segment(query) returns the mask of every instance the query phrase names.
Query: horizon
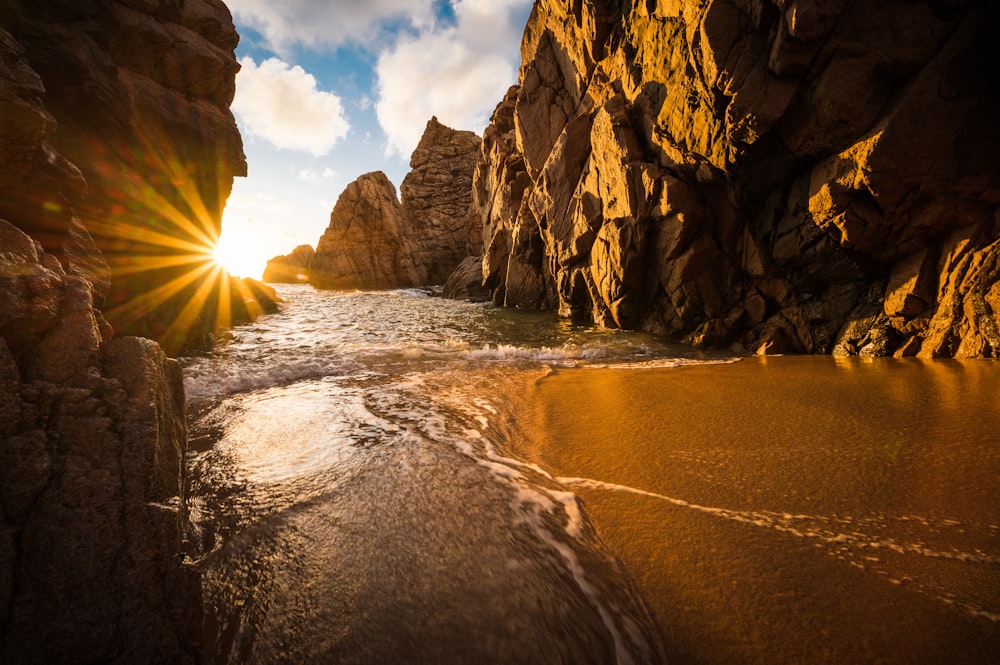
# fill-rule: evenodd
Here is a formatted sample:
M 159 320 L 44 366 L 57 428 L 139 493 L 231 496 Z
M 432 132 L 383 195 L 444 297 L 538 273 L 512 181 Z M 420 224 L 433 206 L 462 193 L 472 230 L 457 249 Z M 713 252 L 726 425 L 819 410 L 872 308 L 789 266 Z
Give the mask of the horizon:
M 267 261 L 305 243 L 314 246 L 326 228 L 333 205 L 346 186 L 364 173 L 383 170 L 397 189 L 409 168 L 409 157 L 432 115 L 445 125 L 481 135 L 504 92 L 517 81 L 521 36 L 533 2 L 526 0 L 491 2 L 480 0 L 381 0 L 361 6 L 350 3 L 306 0 L 274 6 L 259 0 L 226 0 L 241 40 L 235 52 L 242 67 L 236 78 L 236 96 L 231 106 L 243 140 L 248 166 L 248 177 L 237 178 L 225 208 L 216 256 L 234 276 L 261 278 Z

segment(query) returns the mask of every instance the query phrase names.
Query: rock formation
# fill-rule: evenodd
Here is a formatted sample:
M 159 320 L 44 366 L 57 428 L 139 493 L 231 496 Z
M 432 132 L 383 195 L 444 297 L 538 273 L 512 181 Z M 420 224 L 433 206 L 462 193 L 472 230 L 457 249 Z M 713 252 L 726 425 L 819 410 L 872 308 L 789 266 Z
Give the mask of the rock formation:
M 207 258 L 220 230 L 221 211 L 236 175 L 246 175 L 241 139 L 229 108 L 235 89 L 237 35 L 228 10 L 220 0 L 173 2 L 106 0 L 95 2 L 13 0 L 0 6 L 0 24 L 3 28 L 3 133 L 5 173 L 0 173 L 0 211 L 63 262 L 68 272 L 86 277 L 95 286 L 95 305 L 120 334 L 139 334 L 160 340 L 169 351 L 210 345 L 215 321 L 218 288 L 204 286 L 209 279 L 219 279 Z M 17 220 L 32 220 L 28 229 Z
M 181 494 L 186 431 L 183 389 L 179 366 L 152 341 L 133 337 L 106 339 L 108 329 L 93 306 L 94 285 L 84 277 L 67 273 L 56 256 L 45 253 L 40 244 L 6 221 L 0 220 L 0 546 L 0 661 L 14 663 L 91 662 L 126 663 L 184 663 L 197 634 L 198 579 L 181 562 L 185 515 Z
M 644 328 L 702 345 L 732 345 L 754 351 L 975 357 L 1000 355 L 1000 158 L 1000 118 L 998 9 L 988 1 L 859 3 L 786 0 L 666 0 L 634 2 L 538 0 L 524 32 L 519 83 L 500 104 L 485 135 L 473 185 L 472 227 L 482 229 L 484 279 L 498 305 L 556 309 L 562 314 L 612 327 Z
M 207 256 L 233 176 L 245 168 L 238 133 L 227 107 L 233 92 L 236 36 L 228 10 L 219 1 L 153 2 L 134 0 L 82 2 L 14 0 L 0 4 L 0 316 L 0 663 L 181 663 L 197 660 L 199 586 L 182 554 L 187 517 L 183 494 L 183 459 L 186 443 L 184 400 L 179 367 L 154 341 L 121 334 L 138 331 L 155 334 L 173 349 L 206 344 L 219 322 L 248 316 L 268 295 L 261 285 L 214 278 Z M 217 311 L 220 299 L 233 303 L 227 311 Z
M 321 288 L 385 289 L 443 283 L 459 263 L 469 254 L 470 234 L 467 221 L 471 194 L 472 175 L 478 155 L 480 142 L 474 133 L 450 129 L 432 118 L 411 158 L 411 169 L 401 185 L 402 203 L 397 199 L 395 188 L 382 172 L 365 174 L 347 187 L 338 200 L 331 214 L 329 226 L 319 241 L 308 273 L 314 285 Z
M 481 141 L 473 132 L 449 129 L 433 117 L 427 124 L 423 135 L 410 160 L 411 171 L 406 175 L 400 187 L 403 208 L 411 224 L 411 235 L 416 245 L 416 258 L 426 272 L 423 284 L 443 284 L 453 270 L 469 253 L 470 233 L 467 221 L 471 197 L 471 181 L 478 157 Z
M 264 282 L 279 283 L 300 283 L 309 281 L 309 270 L 315 251 L 310 245 L 300 245 L 287 255 L 274 257 L 268 261 L 262 278 Z
M 395 187 L 383 172 L 374 172 L 363 175 L 349 185 L 340 196 L 331 213 L 329 226 L 319 240 L 310 268 L 310 275 L 313 285 L 320 288 L 332 288 L 381 289 L 412 286 L 422 284 L 425 275 L 414 261 L 415 250 L 408 220 L 397 197 Z

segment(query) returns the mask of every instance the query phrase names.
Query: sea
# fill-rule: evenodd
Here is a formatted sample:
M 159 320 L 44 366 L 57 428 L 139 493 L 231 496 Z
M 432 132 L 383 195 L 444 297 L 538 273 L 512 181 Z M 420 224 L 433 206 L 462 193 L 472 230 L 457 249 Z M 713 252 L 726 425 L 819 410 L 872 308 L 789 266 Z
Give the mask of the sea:
M 316 290 L 307 285 L 277 285 L 282 310 L 232 330 L 209 354 L 182 358 L 190 428 L 186 481 L 195 563 L 202 581 L 201 649 L 207 663 L 580 663 L 1000 663 L 1000 365 L 992 362 L 768 357 L 696 351 L 651 335 L 579 326 L 546 314 L 443 299 L 432 289 L 365 292 Z

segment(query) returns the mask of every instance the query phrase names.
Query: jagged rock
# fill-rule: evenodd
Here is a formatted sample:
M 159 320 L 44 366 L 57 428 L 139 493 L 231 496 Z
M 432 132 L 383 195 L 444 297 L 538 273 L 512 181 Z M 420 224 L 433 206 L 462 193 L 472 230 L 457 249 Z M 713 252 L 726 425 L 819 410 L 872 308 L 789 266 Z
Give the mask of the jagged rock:
M 319 288 L 381 289 L 422 285 L 427 275 L 414 260 L 415 252 L 408 219 L 397 197 L 395 188 L 384 173 L 379 171 L 363 175 L 349 185 L 340 196 L 331 213 L 329 226 L 319 240 L 311 265 L 310 277 L 313 285 Z
M 472 256 L 465 258 L 453 272 L 445 283 L 441 295 L 445 298 L 475 302 L 484 302 L 490 300 L 490 292 L 483 286 L 482 271 L 482 260 L 478 257 Z
M 317 245 L 309 273 L 312 283 L 319 288 L 385 289 L 443 283 L 459 263 L 468 255 L 470 239 L 468 220 L 472 175 L 481 142 L 473 133 L 453 130 L 431 118 L 411 159 L 411 170 L 401 185 L 404 200 L 399 203 L 394 186 L 382 172 L 364 174 L 344 190 L 331 213 L 330 224 Z
M 0 661 L 14 663 L 89 662 L 120 663 L 184 663 L 198 660 L 199 581 L 184 561 L 186 513 L 182 472 L 186 444 L 184 402 L 179 366 L 154 341 L 115 334 L 105 315 L 122 331 L 154 333 L 173 350 L 210 344 L 217 325 L 241 318 L 268 298 L 265 288 L 224 278 L 211 285 L 208 255 L 232 181 L 245 167 L 239 137 L 228 107 L 234 91 L 236 34 L 228 10 L 218 0 L 89 2 L 13 0 L 0 5 L 0 278 Z M 229 289 L 230 312 L 219 311 L 220 294 Z
M 63 0 L 42 3 L 14 0 L 0 6 L 0 99 L 4 120 L 0 125 L 0 158 L 6 166 L 0 176 L 0 214 L 40 242 L 48 256 L 58 259 L 67 273 L 84 278 L 93 286 L 96 305 L 120 334 L 139 334 L 159 339 L 171 351 L 210 345 L 216 323 L 218 283 L 199 309 L 188 307 L 211 273 L 202 269 L 220 230 L 221 212 L 235 175 L 246 175 L 241 140 L 229 107 L 235 90 L 235 75 L 239 67 L 233 51 L 238 40 L 229 11 L 220 0 L 189 0 L 185 2 L 138 2 L 131 0 L 80 3 Z M 180 276 L 175 289 L 160 288 Z M 188 259 L 178 268 L 174 257 Z
M 102 339 L 89 281 L 61 270 L 27 235 L 0 219 L 0 385 L 0 585 L 0 661 L 15 663 L 82 662 L 134 663 L 172 663 L 189 661 L 196 641 L 197 623 L 189 621 L 198 604 L 198 578 L 181 563 L 184 505 L 176 499 L 182 494 L 182 466 L 186 443 L 184 398 L 179 365 L 166 357 L 156 342 L 137 338 Z
M 986 2 L 820 3 L 721 0 L 617 3 L 589 0 L 571 5 L 539 0 L 525 29 L 519 82 L 498 106 L 486 131 L 473 183 L 470 227 L 482 232 L 484 279 L 497 305 L 556 309 L 562 314 L 612 327 L 640 327 L 703 345 L 731 345 L 770 352 L 829 352 L 883 355 L 905 348 L 905 355 L 995 356 L 994 331 L 1000 329 L 993 258 L 998 233 L 1000 135 L 991 121 L 1000 111 L 995 82 L 1000 72 L 1000 47 L 992 36 L 1000 25 L 1000 10 Z
M 431 117 L 409 163 L 411 168 L 400 186 L 402 205 L 410 222 L 413 241 L 417 245 L 415 259 L 426 273 L 425 284 L 443 284 L 452 271 L 469 253 L 470 234 L 468 224 L 468 213 L 471 200 L 471 183 L 481 143 L 480 138 L 474 132 L 453 130 L 441 124 L 436 117 Z
M 310 267 L 315 251 L 310 245 L 300 245 L 287 255 L 274 257 L 268 261 L 262 278 L 264 282 L 277 283 L 300 283 L 309 281 Z

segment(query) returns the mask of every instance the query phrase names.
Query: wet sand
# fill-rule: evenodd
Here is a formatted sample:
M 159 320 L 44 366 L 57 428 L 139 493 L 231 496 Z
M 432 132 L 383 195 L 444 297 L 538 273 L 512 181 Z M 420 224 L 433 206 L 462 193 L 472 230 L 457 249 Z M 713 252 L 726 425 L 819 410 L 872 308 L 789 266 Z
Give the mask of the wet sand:
M 528 397 L 536 414 L 533 431 L 514 445 L 513 455 L 539 464 L 577 492 L 606 547 L 623 561 L 660 624 L 672 663 L 1000 663 L 1000 424 L 1000 364 L 987 362 L 863 360 L 804 357 L 743 360 L 737 363 L 656 369 L 562 369 L 538 383 Z

